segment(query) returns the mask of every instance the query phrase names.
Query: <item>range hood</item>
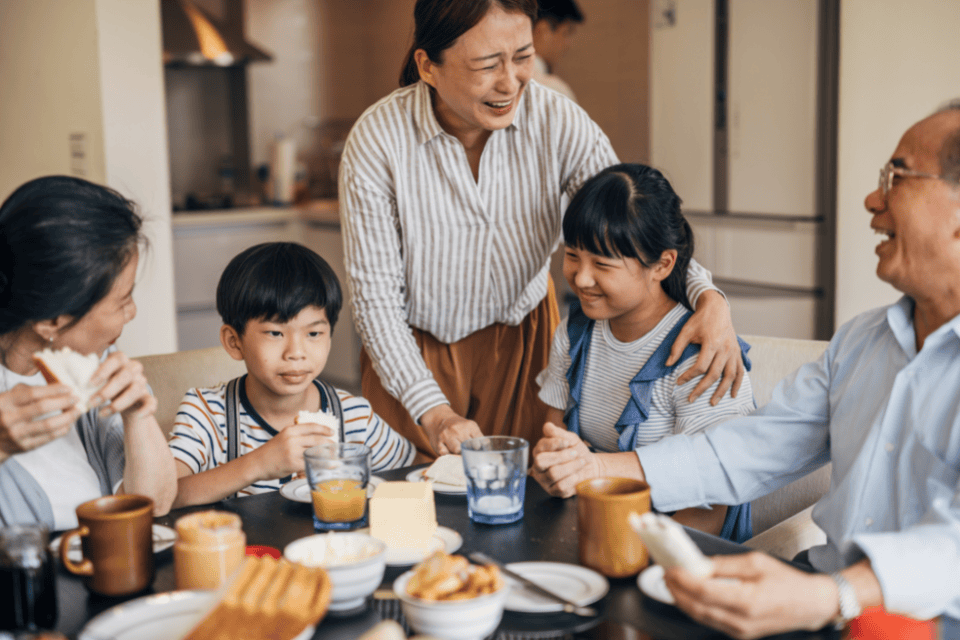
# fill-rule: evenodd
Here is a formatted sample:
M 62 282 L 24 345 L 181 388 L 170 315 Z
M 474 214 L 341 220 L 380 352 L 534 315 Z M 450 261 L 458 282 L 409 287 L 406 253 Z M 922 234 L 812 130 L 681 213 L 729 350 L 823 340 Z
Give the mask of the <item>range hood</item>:
M 163 57 L 165 66 L 220 66 L 225 67 L 242 65 L 251 62 L 272 60 L 272 55 L 245 40 L 243 36 L 243 2 L 239 0 L 228 0 L 224 1 L 225 15 L 223 20 L 218 20 L 189 0 L 161 0 L 163 41 L 164 50 Z

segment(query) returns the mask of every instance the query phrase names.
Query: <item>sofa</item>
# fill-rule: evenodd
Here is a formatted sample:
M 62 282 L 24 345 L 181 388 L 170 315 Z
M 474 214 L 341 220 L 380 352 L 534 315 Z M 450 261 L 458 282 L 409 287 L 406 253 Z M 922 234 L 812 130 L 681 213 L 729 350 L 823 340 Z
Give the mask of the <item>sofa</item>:
M 750 547 L 789 559 L 798 552 L 824 540 L 826 536 L 810 519 L 811 506 L 828 490 L 830 479 L 830 465 L 823 468 L 780 489 L 752 503 L 754 538 L 747 543 Z M 146 376 L 158 401 L 157 420 L 167 435 L 172 428 L 179 403 L 188 387 L 212 386 L 243 374 L 245 370 L 243 362 L 234 360 L 219 347 L 140 357 Z M 759 407 L 768 402 L 776 383 L 805 363 L 817 359 L 826 348 L 827 342 L 752 336 L 742 336 L 752 347 L 749 354 L 753 364 L 751 375 L 755 398 Z

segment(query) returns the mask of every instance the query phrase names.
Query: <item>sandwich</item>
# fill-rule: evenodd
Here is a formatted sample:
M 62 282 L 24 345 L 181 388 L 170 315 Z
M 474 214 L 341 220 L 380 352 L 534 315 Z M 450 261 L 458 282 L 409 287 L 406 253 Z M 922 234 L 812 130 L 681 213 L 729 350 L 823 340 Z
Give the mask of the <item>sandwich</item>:
M 332 432 L 332 438 L 335 442 L 339 442 L 340 426 L 335 416 L 329 413 L 322 411 L 313 412 L 303 410 L 298 413 L 294 420 L 295 424 L 315 424 L 330 428 Z
M 103 385 L 91 386 L 90 381 L 100 364 L 100 358 L 94 353 L 84 356 L 67 347 L 57 350 L 47 348 L 33 354 L 33 362 L 37 365 L 48 384 L 60 383 L 69 386 L 79 399 L 77 406 L 84 413 L 92 408 L 89 403 L 90 399 Z
M 467 486 L 467 480 L 461 455 L 457 455 L 447 454 L 439 457 L 424 473 L 425 478 L 435 483 L 449 485 L 466 490 Z

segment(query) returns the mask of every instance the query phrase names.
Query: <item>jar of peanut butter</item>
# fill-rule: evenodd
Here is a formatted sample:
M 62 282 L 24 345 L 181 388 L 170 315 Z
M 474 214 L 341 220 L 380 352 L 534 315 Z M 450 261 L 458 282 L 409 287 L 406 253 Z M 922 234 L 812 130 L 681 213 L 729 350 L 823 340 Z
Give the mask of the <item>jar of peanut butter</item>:
M 186 515 L 176 521 L 177 539 L 174 546 L 174 562 L 176 584 L 178 589 L 215 589 L 221 586 L 239 567 L 245 555 L 246 539 L 239 516 L 233 513 L 218 511 L 205 511 Z

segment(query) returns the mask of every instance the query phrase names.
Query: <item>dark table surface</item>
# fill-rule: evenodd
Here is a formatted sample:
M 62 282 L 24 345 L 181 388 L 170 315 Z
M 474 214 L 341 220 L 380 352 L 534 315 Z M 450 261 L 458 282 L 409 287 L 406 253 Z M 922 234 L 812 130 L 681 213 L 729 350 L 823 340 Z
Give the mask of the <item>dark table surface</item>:
M 528 638 L 600 639 L 633 637 L 645 639 L 671 640 L 727 637 L 694 622 L 673 606 L 663 604 L 643 595 L 634 578 L 610 579 L 610 592 L 596 605 L 602 613 L 598 618 L 583 618 L 570 614 L 525 614 L 506 612 L 495 637 L 513 640 Z M 476 524 L 468 519 L 465 496 L 435 494 L 438 523 L 455 530 L 463 536 L 463 546 L 457 553 L 480 551 L 506 562 L 529 561 L 550 561 L 578 564 L 576 498 L 564 500 L 551 497 L 532 479 L 528 479 L 524 518 L 517 523 L 495 526 Z M 212 505 L 182 509 L 157 519 L 157 523 L 173 526 L 176 519 L 183 514 L 211 507 L 237 513 L 241 516 L 248 544 L 270 545 L 281 550 L 293 540 L 313 534 L 312 505 L 288 500 L 275 493 L 225 500 Z M 100 597 L 88 592 L 80 579 L 61 569 L 57 579 L 59 613 L 58 630 L 72 638 L 76 637 L 88 620 L 124 600 Z M 357 637 L 385 617 L 397 617 L 401 611 L 396 600 L 374 601 L 362 613 L 345 617 L 327 616 L 318 627 L 314 640 L 348 640 Z M 133 597 L 175 590 L 172 549 L 157 554 L 157 573 L 151 590 Z M 691 530 L 695 542 L 709 555 L 744 552 L 743 546 Z M 816 633 L 792 633 L 779 638 L 832 639 L 839 637 L 836 632 L 824 630 Z M 409 469 L 377 473 L 386 480 L 404 479 Z M 388 567 L 384 580 L 385 587 L 407 568 Z

